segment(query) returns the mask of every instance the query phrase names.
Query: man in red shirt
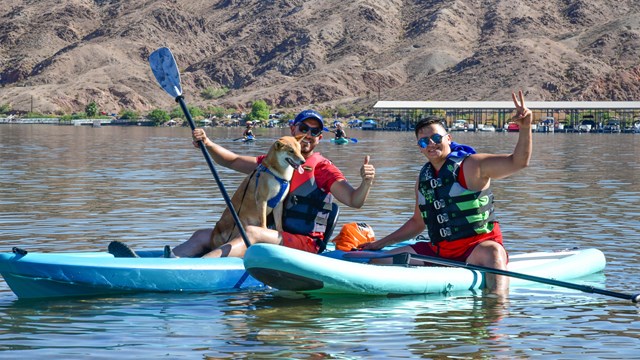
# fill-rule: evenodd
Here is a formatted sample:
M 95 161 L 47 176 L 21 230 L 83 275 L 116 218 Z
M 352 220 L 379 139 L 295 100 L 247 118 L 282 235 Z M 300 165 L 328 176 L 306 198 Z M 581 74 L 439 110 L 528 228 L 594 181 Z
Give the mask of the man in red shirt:
M 367 155 L 360 170 L 362 182 L 358 188 L 353 188 L 335 165 L 314 150 L 321 139 L 324 126 L 322 115 L 313 110 L 305 110 L 297 115 L 290 128 L 292 136 L 304 135 L 301 144 L 301 151 L 306 160 L 303 174 L 294 171 L 289 195 L 285 200 L 285 208 L 283 218 L 284 232 L 253 226 L 246 226 L 245 231 L 251 244 L 262 243 L 278 244 L 293 248 L 316 253 L 323 248 L 321 244 L 329 239 L 323 239 L 327 215 L 330 210 L 333 197 L 345 205 L 356 208 L 362 207 L 368 195 L 375 176 L 375 168 L 370 163 Z M 246 249 L 243 239 L 239 235 L 217 249 L 211 249 L 210 239 L 213 228 L 196 230 L 191 238 L 173 249 L 173 254 L 180 257 L 224 257 L 228 256 L 243 257 Z M 202 141 L 216 163 L 249 175 L 263 159 L 265 155 L 256 157 L 239 155 L 211 141 L 203 129 L 194 129 L 193 134 L 194 141 Z

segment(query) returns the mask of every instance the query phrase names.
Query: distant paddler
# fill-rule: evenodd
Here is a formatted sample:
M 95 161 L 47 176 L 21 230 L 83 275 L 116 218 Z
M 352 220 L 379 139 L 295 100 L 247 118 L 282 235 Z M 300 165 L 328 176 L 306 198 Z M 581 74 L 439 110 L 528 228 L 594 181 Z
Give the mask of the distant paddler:
M 341 123 L 337 122 L 336 125 L 336 129 L 334 133 L 335 135 L 335 140 L 343 139 L 347 138 L 347 136 L 345 132 Z
M 330 140 L 333 142 L 337 144 L 347 144 L 350 140 L 355 143 L 359 142 L 356 138 L 352 138 L 348 137 L 347 136 L 343 128 L 343 125 L 339 122 L 335 122 L 336 130 L 330 130 L 335 134 L 335 138 Z
M 243 135 L 243 141 L 251 141 L 255 140 L 255 135 L 254 135 L 252 130 L 253 128 L 253 122 L 249 121 L 246 122 L 246 127 L 242 135 Z

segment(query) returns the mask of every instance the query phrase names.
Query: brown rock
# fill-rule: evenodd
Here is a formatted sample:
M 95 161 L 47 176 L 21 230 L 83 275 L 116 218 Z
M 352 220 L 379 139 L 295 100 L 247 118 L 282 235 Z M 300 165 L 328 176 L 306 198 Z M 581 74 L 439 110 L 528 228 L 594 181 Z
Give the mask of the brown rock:
M 637 100 L 640 96 L 640 3 L 634 1 L 576 0 L 524 1 L 478 1 L 466 0 L 415 2 L 379 0 L 305 2 L 300 0 L 146 1 L 63 1 L 53 2 L 18 0 L 0 3 L 0 104 L 10 103 L 14 109 L 29 111 L 32 103 L 36 112 L 82 111 L 92 100 L 108 113 L 127 109 L 145 112 L 155 108 L 173 109 L 175 102 L 156 85 L 146 58 L 156 47 L 171 47 L 180 68 L 185 96 L 191 105 L 220 105 L 242 109 L 261 98 L 275 109 L 340 106 L 370 107 L 377 100 L 508 100 L 513 89 L 526 89 L 529 100 Z M 207 87 L 224 87 L 231 89 L 224 97 L 208 101 L 199 95 Z

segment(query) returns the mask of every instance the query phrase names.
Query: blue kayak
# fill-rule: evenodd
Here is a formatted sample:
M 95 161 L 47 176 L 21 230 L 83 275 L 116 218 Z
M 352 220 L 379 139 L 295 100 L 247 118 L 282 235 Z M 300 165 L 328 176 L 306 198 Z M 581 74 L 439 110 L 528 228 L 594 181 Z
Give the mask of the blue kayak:
M 352 258 L 346 259 L 348 255 L 357 255 L 358 252 L 350 252 L 334 251 L 319 255 L 280 246 L 265 244 L 255 244 L 247 250 L 244 260 L 245 267 L 252 276 L 267 285 L 282 290 L 287 290 L 316 295 L 330 294 L 379 295 L 402 295 L 443 294 L 480 289 L 484 286 L 484 274 L 478 271 L 459 267 L 433 266 L 381 265 L 365 263 L 368 259 Z M 580 278 L 600 272 L 605 268 L 606 262 L 603 252 L 596 249 L 576 249 L 553 252 L 543 252 L 512 254 L 509 258 L 508 270 L 534 276 L 565 280 Z M 514 278 L 510 279 L 510 287 L 533 285 L 531 281 Z
M 162 258 L 162 251 L 138 251 L 140 258 L 116 257 L 106 252 L 45 253 L 29 252 L 25 255 L 13 253 L 0 253 L 0 273 L 13 292 L 20 298 L 34 298 L 102 295 L 147 292 L 208 292 L 250 287 L 263 287 L 262 283 L 249 276 L 244 269 L 243 260 L 239 258 Z

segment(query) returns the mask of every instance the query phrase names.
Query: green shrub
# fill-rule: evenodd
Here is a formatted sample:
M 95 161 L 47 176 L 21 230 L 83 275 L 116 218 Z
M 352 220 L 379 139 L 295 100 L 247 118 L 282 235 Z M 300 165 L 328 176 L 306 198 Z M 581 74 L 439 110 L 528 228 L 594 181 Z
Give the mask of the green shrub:
M 132 110 L 122 110 L 120 113 L 120 119 L 131 120 L 135 120 L 139 118 L 140 117 L 138 113 Z
M 252 108 L 251 112 L 247 115 L 246 119 L 247 121 L 262 120 L 266 120 L 269 118 L 270 110 L 268 106 L 264 100 L 257 100 L 252 104 Z
M 225 95 L 230 91 L 227 87 L 217 88 L 209 87 L 203 90 L 202 89 L 201 96 L 205 99 L 210 100 L 219 98 Z
M 6 103 L 4 104 L 0 104 L 0 114 L 4 114 L 10 112 L 11 110 L 12 109 L 10 104 Z
M 88 117 L 93 118 L 98 114 L 98 108 L 97 104 L 93 101 L 92 100 L 85 108 L 85 113 L 86 113 Z
M 159 109 L 153 109 L 147 116 L 147 118 L 151 119 L 156 125 L 158 125 L 170 120 L 171 119 L 169 115 L 166 111 Z

